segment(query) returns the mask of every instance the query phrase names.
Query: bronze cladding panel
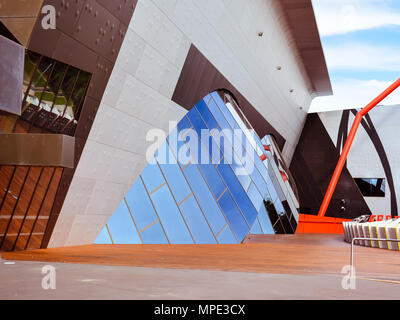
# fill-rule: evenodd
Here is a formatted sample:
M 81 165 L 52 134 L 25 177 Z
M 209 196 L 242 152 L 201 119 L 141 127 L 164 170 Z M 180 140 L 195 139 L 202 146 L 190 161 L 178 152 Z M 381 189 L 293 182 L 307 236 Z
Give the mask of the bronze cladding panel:
M 43 0 L 0 0 L 0 20 L 21 44 L 26 47 L 30 37 L 37 18 L 40 12 L 43 2 Z
M 21 113 L 22 87 L 23 82 L 24 58 L 25 51 L 23 47 L 16 43 L 0 35 L 0 111 L 5 111 L 13 114 L 20 115 Z
M 60 167 L 73 168 L 74 164 L 74 155 L 75 139 L 72 137 L 64 135 L 52 134 L 20 134 L 0 134 L 0 150 L 5 151 L 0 153 L 0 165 L 21 165 L 44 166 L 55 166 Z

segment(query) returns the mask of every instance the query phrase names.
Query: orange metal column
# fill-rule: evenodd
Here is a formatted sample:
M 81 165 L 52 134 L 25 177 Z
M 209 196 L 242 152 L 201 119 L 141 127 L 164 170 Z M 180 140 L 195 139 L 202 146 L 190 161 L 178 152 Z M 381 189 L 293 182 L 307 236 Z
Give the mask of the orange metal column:
M 399 79 L 372 101 L 357 114 L 349 134 L 335 170 L 329 185 L 323 201 L 319 211 L 318 216 L 324 217 L 327 210 L 334 192 L 340 176 L 356 134 L 358 128 L 364 115 L 366 114 L 380 102 L 384 99 L 400 86 L 400 77 Z

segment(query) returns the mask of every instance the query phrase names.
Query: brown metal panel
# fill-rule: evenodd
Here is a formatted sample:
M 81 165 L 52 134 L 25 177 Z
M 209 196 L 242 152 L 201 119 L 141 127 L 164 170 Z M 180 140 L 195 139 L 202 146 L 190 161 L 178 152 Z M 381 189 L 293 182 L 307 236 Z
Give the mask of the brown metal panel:
M 21 100 L 24 66 L 24 56 L 25 52 L 22 46 L 0 35 L 0 111 L 5 111 L 12 114 L 21 115 Z
M 96 69 L 92 76 L 87 95 L 99 101 L 101 101 L 104 93 L 113 68 L 113 64 L 105 58 L 98 56 L 97 60 Z
M 97 55 L 93 51 L 89 50 L 82 44 L 78 42 L 69 36 L 65 34 L 61 34 L 57 45 L 52 55 L 55 60 L 65 63 L 82 70 L 92 73 L 96 70 L 96 65 Z
M 241 109 L 260 137 L 264 137 L 267 134 L 272 134 L 275 138 L 280 148 L 282 149 L 286 141 L 282 135 L 251 105 L 248 101 L 206 58 L 196 47 L 192 44 L 186 59 L 173 95 L 172 100 L 188 110 L 189 110 L 208 93 L 221 89 L 229 90 L 237 101 Z
M 295 151 L 293 159 L 290 168 L 298 187 L 300 202 L 300 209 L 302 213 L 317 214 L 330 180 L 339 158 L 339 152 L 335 147 L 318 114 L 309 114 L 301 136 Z M 354 180 L 347 169 L 344 169 L 341 175 L 326 216 L 351 219 L 359 216 L 363 214 L 372 214 Z M 346 207 L 344 211 L 339 210 L 342 206 Z M 342 205 L 342 199 L 346 201 Z
M 80 120 L 78 123 L 75 133 L 75 137 L 78 138 L 87 138 L 95 118 L 98 109 L 100 104 L 98 101 L 90 97 L 87 97 L 84 104 L 84 109 L 83 107 L 82 112 L 80 115 Z
M 118 32 L 119 20 L 103 7 L 94 0 L 86 0 L 86 1 L 83 7 L 81 15 L 75 29 L 73 36 L 74 38 L 95 52 L 102 55 L 111 51 L 112 45 L 110 38 L 117 35 Z
M 34 26 L 36 22 L 37 17 L 16 17 L 12 18 L 0 18 L 0 22 L 4 24 L 4 25 L 12 34 L 16 38 L 19 43 L 25 47 L 28 45 Z
M 62 33 L 59 29 L 54 30 L 50 29 L 46 30 L 42 28 L 40 19 L 38 19 L 33 30 L 28 46 L 28 49 L 34 52 L 39 53 L 43 55 L 48 57 L 52 57 L 54 52 L 57 47 L 57 43 Z
M 77 23 L 81 14 L 82 10 L 85 0 L 72 0 L 67 1 L 63 0 L 45 0 L 44 6 L 48 4 L 53 5 L 56 9 L 57 14 L 56 27 L 61 31 L 69 35 L 73 35 Z
M 137 0 L 115 0 L 111 1 L 107 0 L 98 0 L 96 1 L 110 12 L 116 17 L 124 23 L 127 24 L 129 23 L 136 6 L 137 2 Z
M 28 43 L 34 26 L 40 11 L 43 1 L 44 0 L 0 0 L 0 20 L 21 44 L 26 47 Z
M 36 16 L 38 15 L 43 2 L 43 0 L 0 0 L 0 17 L 19 17 Z
M 128 28 L 126 25 L 121 22 L 119 25 L 115 34 L 111 36 L 109 36 L 110 40 L 110 42 L 112 42 L 111 50 L 110 51 L 106 53 L 106 58 L 113 62 L 115 62 L 118 56 L 121 47 Z
M 57 189 L 56 197 L 54 201 L 53 206 L 51 211 L 51 215 L 56 214 L 54 215 L 58 215 L 61 211 L 62 206 L 64 202 L 69 187 L 73 177 L 74 171 L 73 169 L 65 168 L 62 175 L 58 190 Z
M 0 153 L 0 164 L 9 165 L 21 165 L 44 166 L 74 167 L 74 149 L 75 139 L 72 137 L 64 135 L 50 134 L 24 134 L 14 133 L 12 134 L 0 134 L 0 150 L 7 150 L 7 152 Z

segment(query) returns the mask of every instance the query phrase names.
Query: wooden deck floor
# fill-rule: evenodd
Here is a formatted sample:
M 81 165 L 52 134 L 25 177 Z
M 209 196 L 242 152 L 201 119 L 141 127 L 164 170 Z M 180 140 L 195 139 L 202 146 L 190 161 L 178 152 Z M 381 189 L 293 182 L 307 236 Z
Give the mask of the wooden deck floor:
M 14 252 L 2 253 L 2 259 L 53 262 L 146 267 L 162 268 L 199 269 L 286 274 L 340 274 L 343 267 L 349 264 L 350 254 L 350 245 L 344 242 L 342 235 L 297 234 L 299 235 L 251 236 L 247 243 L 236 245 L 92 245 Z M 357 275 L 370 276 L 396 280 L 400 280 L 400 252 L 362 247 L 357 246 L 355 250 L 355 263 Z

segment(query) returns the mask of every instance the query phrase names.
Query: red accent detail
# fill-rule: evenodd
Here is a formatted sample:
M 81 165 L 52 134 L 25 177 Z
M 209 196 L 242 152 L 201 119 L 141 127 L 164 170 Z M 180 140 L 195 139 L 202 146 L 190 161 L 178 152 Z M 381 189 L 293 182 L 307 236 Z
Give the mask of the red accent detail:
M 349 219 L 345 219 L 326 217 L 321 217 L 313 215 L 299 214 L 299 220 L 296 233 L 314 233 L 337 234 L 343 234 L 344 232 L 342 222 L 347 221 L 352 221 Z
M 284 182 L 288 181 L 288 179 L 284 171 L 280 171 L 282 177 L 284 181 Z
M 267 151 L 271 151 L 268 145 L 264 145 L 264 149 Z
M 389 95 L 400 86 L 400 77 L 399 79 L 372 101 L 357 114 L 354 121 L 348 137 L 336 167 L 329 185 L 318 214 L 319 217 L 324 217 L 329 205 L 337 184 L 349 152 L 352 144 L 354 140 L 357 130 L 361 122 L 364 115 L 366 114 L 380 102 Z
M 263 153 L 260 157 L 261 160 L 264 161 L 267 159 L 267 156 L 264 154 Z

